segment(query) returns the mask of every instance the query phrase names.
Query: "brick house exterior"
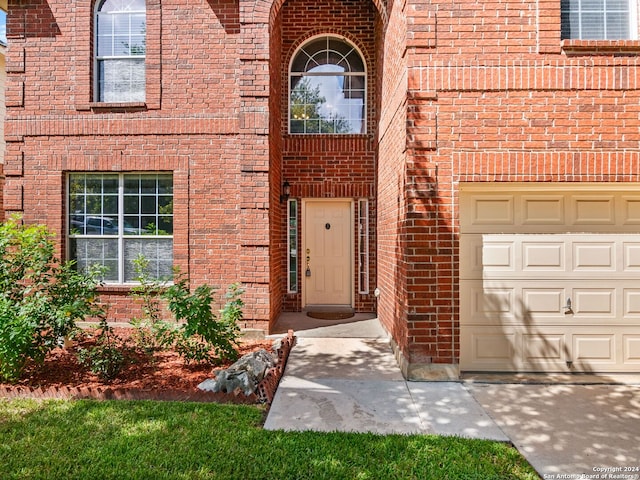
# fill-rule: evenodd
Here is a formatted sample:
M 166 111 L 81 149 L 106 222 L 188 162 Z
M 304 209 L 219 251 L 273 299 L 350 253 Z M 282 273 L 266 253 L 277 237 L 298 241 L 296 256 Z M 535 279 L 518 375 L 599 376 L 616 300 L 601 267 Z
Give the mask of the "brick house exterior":
M 4 160 L 4 128 L 5 108 L 4 91 L 5 93 L 6 73 L 5 65 L 6 46 L 3 40 L 0 44 L 0 120 L 2 124 L 0 127 L 0 212 L 3 211 L 2 189 L 4 176 L 3 172 Z M 5 14 L 7 10 L 7 2 L 3 0 L 4 1 L 0 1 L 0 11 L 1 9 Z
M 626 40 L 584 40 L 562 37 L 561 1 L 449 2 L 440 1 L 330 0 L 309 3 L 301 0 L 146 0 L 144 101 L 101 101 L 96 97 L 95 1 L 9 0 L 3 207 L 6 215 L 21 212 L 26 222 L 45 223 L 59 235 L 61 254 L 81 241 L 70 237 L 69 180 L 86 173 L 124 175 L 160 172 L 172 181 L 172 261 L 195 282 L 222 287 L 239 280 L 247 292 L 244 327 L 269 330 L 282 312 L 297 311 L 316 303 L 348 305 L 358 312 L 375 312 L 390 334 L 404 373 L 409 377 L 456 376 L 462 358 L 464 370 L 634 370 L 640 362 L 640 332 L 635 311 L 635 293 L 622 266 L 621 302 L 629 306 L 608 331 L 587 309 L 586 289 L 565 293 L 569 288 L 507 291 L 491 283 L 477 296 L 477 285 L 498 271 L 509 270 L 520 255 L 510 253 L 503 269 L 487 264 L 478 273 L 464 262 L 478 250 L 487 263 L 499 245 L 539 245 L 540 239 L 520 235 L 545 234 L 544 245 L 568 244 L 574 239 L 560 234 L 600 235 L 590 252 L 625 232 L 623 252 L 632 252 L 633 235 L 640 232 L 635 195 L 640 177 L 640 83 L 636 21 Z M 311 39 L 331 37 L 354 47 L 365 63 L 364 130 L 347 134 L 292 134 L 289 105 L 291 60 Z M 346 300 L 324 302 L 312 297 L 305 269 L 317 273 L 315 231 L 310 223 L 315 207 L 348 207 Z M 559 317 L 562 328 L 543 320 L 546 310 L 531 306 L 514 321 L 511 306 L 490 309 L 484 304 L 502 296 L 563 303 L 586 315 L 584 331 Z M 130 318 L 133 308 L 126 283 L 113 282 L 103 289 L 113 319 Z M 617 218 L 580 216 L 582 211 L 609 210 Z M 531 274 L 519 263 L 520 276 L 494 278 L 519 281 Z M 541 262 L 532 271 L 544 270 Z

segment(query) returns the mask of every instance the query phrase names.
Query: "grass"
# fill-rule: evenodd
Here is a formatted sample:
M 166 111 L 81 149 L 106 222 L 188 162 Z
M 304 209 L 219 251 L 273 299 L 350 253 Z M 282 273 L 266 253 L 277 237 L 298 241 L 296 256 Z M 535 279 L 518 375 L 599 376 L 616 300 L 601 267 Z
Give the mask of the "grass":
M 262 430 L 264 410 L 258 407 L 176 402 L 70 401 L 0 400 L 0 479 L 240 479 L 386 479 L 538 479 L 537 474 L 515 449 L 504 443 L 447 437 L 304 432 L 276 432 Z

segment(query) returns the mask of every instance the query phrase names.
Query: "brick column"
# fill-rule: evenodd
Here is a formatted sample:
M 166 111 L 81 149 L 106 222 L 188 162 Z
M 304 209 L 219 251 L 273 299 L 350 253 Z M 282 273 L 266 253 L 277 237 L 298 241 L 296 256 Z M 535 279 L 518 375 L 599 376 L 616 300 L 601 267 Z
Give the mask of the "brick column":
M 261 322 L 269 320 L 270 310 L 269 287 L 270 283 L 269 256 L 270 251 L 269 232 L 269 144 L 268 140 L 269 128 L 269 20 L 270 2 L 240 0 L 240 32 L 238 36 L 239 68 L 238 76 L 240 80 L 239 144 L 241 188 L 239 194 L 240 209 L 241 269 L 242 275 L 241 280 L 246 292 L 244 299 L 246 304 L 245 317 Z

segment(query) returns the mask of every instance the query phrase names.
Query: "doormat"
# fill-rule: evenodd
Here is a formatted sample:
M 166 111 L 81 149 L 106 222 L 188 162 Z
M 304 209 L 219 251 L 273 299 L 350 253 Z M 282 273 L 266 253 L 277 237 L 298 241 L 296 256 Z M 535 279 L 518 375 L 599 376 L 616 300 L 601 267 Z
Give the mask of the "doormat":
M 309 311 L 306 315 L 312 318 L 326 320 L 338 320 L 347 319 L 353 317 L 354 313 L 350 312 L 330 311 Z

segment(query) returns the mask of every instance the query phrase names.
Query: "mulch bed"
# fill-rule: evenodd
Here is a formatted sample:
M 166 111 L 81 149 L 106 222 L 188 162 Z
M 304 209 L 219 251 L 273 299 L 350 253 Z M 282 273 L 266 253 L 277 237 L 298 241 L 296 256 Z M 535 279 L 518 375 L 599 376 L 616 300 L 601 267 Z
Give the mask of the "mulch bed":
M 242 392 L 226 393 L 203 392 L 197 389 L 197 385 L 208 378 L 213 378 L 212 370 L 219 370 L 230 366 L 231 362 L 213 368 L 209 365 L 195 364 L 187 365 L 176 352 L 156 352 L 152 359 L 141 354 L 135 354 L 115 381 L 105 383 L 85 367 L 78 363 L 76 352 L 81 343 L 65 348 L 56 349 L 46 358 L 43 365 L 30 365 L 20 381 L 14 384 L 0 383 L 0 397 L 9 398 L 100 399 L 188 401 L 251 404 L 263 403 L 271 404 L 295 338 L 291 329 L 278 350 L 278 365 L 266 373 L 255 394 L 246 397 Z M 271 351 L 273 342 L 268 340 L 242 342 L 239 349 L 240 356 L 262 348 Z M 125 338 L 131 336 L 133 329 L 117 329 L 118 336 Z

